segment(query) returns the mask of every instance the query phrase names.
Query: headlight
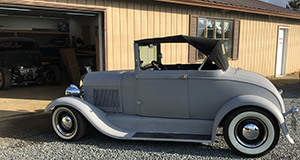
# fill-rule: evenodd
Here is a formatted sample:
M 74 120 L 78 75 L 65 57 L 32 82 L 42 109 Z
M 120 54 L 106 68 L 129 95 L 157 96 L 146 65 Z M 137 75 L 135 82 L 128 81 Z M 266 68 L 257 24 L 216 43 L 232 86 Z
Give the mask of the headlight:
M 81 91 L 80 90 L 76 85 L 72 84 L 66 89 L 65 94 L 67 96 L 80 97 L 81 95 Z

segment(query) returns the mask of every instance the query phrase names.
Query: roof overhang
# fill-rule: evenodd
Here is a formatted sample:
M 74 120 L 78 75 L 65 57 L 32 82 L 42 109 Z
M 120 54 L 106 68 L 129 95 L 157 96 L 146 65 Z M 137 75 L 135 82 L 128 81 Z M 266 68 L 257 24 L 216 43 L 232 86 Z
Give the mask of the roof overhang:
M 237 11 L 242 12 L 259 14 L 264 15 L 279 17 L 294 19 L 300 19 L 300 15 L 287 13 L 281 12 L 270 11 L 257 9 L 253 8 L 244 7 L 240 6 L 228 5 L 219 3 L 215 3 L 206 1 L 188 0 L 155 0 L 153 1 L 163 2 L 180 4 L 187 5 L 203 7 L 220 9 L 233 11 Z

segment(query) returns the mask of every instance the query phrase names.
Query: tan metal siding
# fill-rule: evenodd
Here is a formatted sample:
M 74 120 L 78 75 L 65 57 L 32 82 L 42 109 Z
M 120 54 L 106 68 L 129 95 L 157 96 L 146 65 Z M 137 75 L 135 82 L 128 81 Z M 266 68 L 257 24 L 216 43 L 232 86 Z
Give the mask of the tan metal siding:
M 231 66 L 244 68 L 261 74 L 267 76 L 271 76 L 275 74 L 276 57 L 277 49 L 277 44 L 278 26 L 288 26 L 289 28 L 288 46 L 287 53 L 287 62 L 286 73 L 290 73 L 299 70 L 300 66 L 299 62 L 300 58 L 299 52 L 300 48 L 299 44 L 300 40 L 300 28 L 299 24 L 295 25 L 290 24 L 287 20 L 281 20 L 281 18 L 276 18 L 269 21 L 271 22 L 266 21 L 256 20 L 245 20 L 241 21 L 240 47 L 240 53 L 239 60 L 235 61 L 230 61 Z
M 289 34 L 287 54 L 287 63 L 286 72 L 288 73 L 299 70 L 300 66 L 300 34 L 300 22 L 295 20 L 291 20 L 247 13 L 235 12 L 182 5 L 135 0 L 57 0 L 57 2 L 75 4 L 92 5 L 94 4 L 107 9 L 107 56 L 108 70 L 131 69 L 134 67 L 133 54 L 133 41 L 138 39 L 154 37 L 167 36 L 178 34 L 188 35 L 189 29 L 189 15 L 198 15 L 225 18 L 235 18 L 241 20 L 240 27 L 240 39 L 239 56 L 238 60 L 230 61 L 230 65 L 234 67 L 239 67 L 259 73 L 268 76 L 275 74 L 275 69 L 277 40 L 278 26 L 289 26 Z M 177 63 L 181 62 L 188 63 L 188 45 L 169 45 L 162 48 L 162 53 L 168 53 L 172 52 L 172 56 L 164 54 L 164 63 Z
M 193 36 L 196 37 L 198 33 L 198 16 L 191 15 L 189 21 L 190 21 L 189 26 L 189 36 Z M 191 45 L 189 45 L 189 63 L 195 63 L 197 60 L 197 49 Z
M 291 25 L 289 31 L 288 48 L 287 61 L 287 65 L 286 70 L 287 68 L 287 73 L 289 73 L 295 71 L 299 71 L 300 67 L 300 25 Z

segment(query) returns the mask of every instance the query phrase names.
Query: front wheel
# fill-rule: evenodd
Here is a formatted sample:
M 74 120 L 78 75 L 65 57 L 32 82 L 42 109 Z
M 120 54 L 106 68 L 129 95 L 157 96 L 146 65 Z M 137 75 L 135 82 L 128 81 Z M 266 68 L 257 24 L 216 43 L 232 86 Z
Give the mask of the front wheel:
M 58 107 L 53 111 L 52 116 L 52 125 L 54 130 L 58 136 L 64 140 L 77 140 L 81 138 L 86 132 L 87 121 L 86 121 L 85 117 L 76 110 L 71 108 L 65 107 Z
M 227 117 L 224 122 L 224 126 L 223 131 L 225 140 L 229 147 L 236 153 L 243 156 L 254 157 L 262 156 L 266 154 L 275 147 L 278 142 L 279 138 L 279 132 L 280 132 L 278 124 L 275 118 L 269 113 L 264 110 L 258 108 L 250 107 L 240 109 L 236 110 Z

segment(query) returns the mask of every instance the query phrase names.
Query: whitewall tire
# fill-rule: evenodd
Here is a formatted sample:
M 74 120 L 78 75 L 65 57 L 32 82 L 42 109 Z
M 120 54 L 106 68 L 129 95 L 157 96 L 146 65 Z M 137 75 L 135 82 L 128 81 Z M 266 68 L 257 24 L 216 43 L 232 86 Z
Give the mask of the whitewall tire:
M 224 131 L 224 137 L 226 142 L 232 150 L 238 154 L 243 156 L 256 157 L 264 155 L 274 148 L 278 142 L 279 136 L 279 126 L 276 119 L 272 115 L 266 111 L 258 108 L 252 107 L 245 107 L 247 108 L 242 108 L 234 111 L 225 119 L 224 124 L 223 133 Z
M 70 141 L 71 140 L 77 140 L 84 136 L 86 132 L 87 121 L 86 121 L 85 117 L 76 110 L 68 107 L 58 107 L 53 111 L 52 116 L 52 126 L 55 132 L 61 139 Z

